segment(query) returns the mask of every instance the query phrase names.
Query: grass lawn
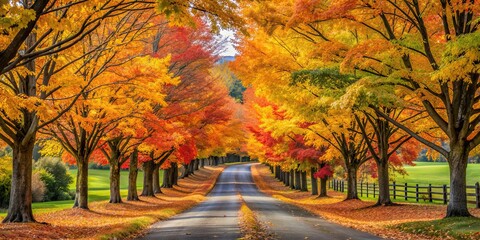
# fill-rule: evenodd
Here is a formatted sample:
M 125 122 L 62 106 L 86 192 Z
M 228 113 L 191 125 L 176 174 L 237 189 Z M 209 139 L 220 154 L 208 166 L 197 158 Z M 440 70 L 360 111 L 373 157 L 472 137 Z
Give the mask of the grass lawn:
M 449 170 L 448 163 L 444 162 L 415 162 L 416 166 L 405 166 L 408 175 L 402 176 L 398 174 L 395 177 L 396 182 L 402 183 L 423 184 L 441 185 L 445 184 L 449 185 Z M 467 168 L 467 185 L 473 185 L 477 182 L 480 182 L 480 164 L 469 164 Z
M 99 201 L 104 200 L 108 200 L 110 195 L 109 188 L 109 170 L 105 170 L 89 169 L 89 175 L 88 179 L 89 183 L 89 202 Z M 43 202 L 33 203 L 32 206 L 34 214 L 48 212 L 70 208 L 73 206 L 73 200 L 67 200 L 63 201 L 59 201 Z M 122 197 L 127 197 L 128 179 L 128 171 L 121 171 L 120 188 Z M 139 171 L 137 181 L 137 189 L 140 190 L 143 186 L 143 172 Z M 69 170 L 70 174 L 74 177 L 74 182 L 70 186 L 70 190 L 75 190 L 76 178 L 77 170 Z M 0 217 L 6 216 L 6 210 L 2 209 L 0 213 Z M 160 171 L 160 179 L 163 180 L 163 171 Z
M 405 223 L 393 226 L 393 228 L 396 228 L 404 232 L 425 235 L 425 236 L 442 238 L 447 236 L 454 239 L 480 239 L 480 218 L 448 218 L 446 219 L 442 219 L 430 221 L 418 221 Z

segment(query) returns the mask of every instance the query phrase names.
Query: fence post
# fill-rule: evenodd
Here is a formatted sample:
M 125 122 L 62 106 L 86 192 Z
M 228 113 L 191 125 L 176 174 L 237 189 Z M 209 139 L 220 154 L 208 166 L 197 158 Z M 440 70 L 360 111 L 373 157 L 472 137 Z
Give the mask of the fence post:
M 360 184 L 360 194 L 362 198 L 363 196 L 363 180 Z
M 366 186 L 366 196 L 368 199 L 369 195 L 369 185 L 367 181 Z
M 393 185 L 393 198 L 396 199 L 396 183 L 394 180 Z
M 420 201 L 419 200 L 419 187 L 417 183 L 415 189 L 417 190 L 415 191 L 416 197 L 416 202 Z
M 434 201 L 432 199 L 432 186 L 430 183 L 428 189 L 429 198 L 429 202 L 430 202 Z
M 479 182 L 476 182 L 475 187 L 476 203 L 476 208 L 480 208 L 480 186 Z
M 408 186 L 406 182 L 404 185 L 404 196 L 405 200 L 408 200 L 408 195 L 407 190 L 408 192 Z
M 446 204 L 447 204 L 447 185 L 444 184 L 443 187 L 443 203 Z
M 376 188 L 376 184 L 374 182 L 373 184 L 373 198 L 375 198 L 376 197 L 375 192 Z

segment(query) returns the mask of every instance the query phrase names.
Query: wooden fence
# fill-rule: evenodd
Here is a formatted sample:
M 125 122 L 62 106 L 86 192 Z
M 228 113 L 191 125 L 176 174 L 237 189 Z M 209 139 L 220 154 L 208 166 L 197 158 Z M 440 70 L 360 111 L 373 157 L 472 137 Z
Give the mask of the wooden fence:
M 394 182 L 389 185 L 391 197 L 394 199 L 402 199 L 406 201 L 440 202 L 444 204 L 447 204 L 449 200 L 449 191 L 450 187 L 448 185 L 434 186 L 431 184 L 426 185 L 412 184 L 405 183 L 401 184 Z M 379 190 L 377 183 L 365 183 L 361 182 L 357 184 L 357 190 L 360 197 L 370 197 L 377 198 Z M 475 204 L 476 208 L 480 208 L 480 185 L 478 181 L 474 186 L 467 186 L 467 202 L 470 204 Z M 330 188 L 336 191 L 345 192 L 347 184 L 345 180 L 333 179 L 328 183 Z

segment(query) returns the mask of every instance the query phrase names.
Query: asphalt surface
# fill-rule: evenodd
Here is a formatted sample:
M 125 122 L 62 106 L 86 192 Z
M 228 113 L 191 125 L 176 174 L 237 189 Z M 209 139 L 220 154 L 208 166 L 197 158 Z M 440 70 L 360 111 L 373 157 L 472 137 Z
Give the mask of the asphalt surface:
M 271 236 L 275 239 L 314 239 L 337 240 L 353 239 L 357 240 L 368 239 L 382 239 L 373 235 L 329 222 L 298 207 L 284 203 L 260 192 L 254 183 L 251 174 L 250 168 L 252 164 L 228 166 L 219 177 L 216 185 L 212 190 L 205 201 L 187 211 L 165 221 L 158 222 L 152 226 L 147 234 L 141 239 L 237 239 L 242 237 L 239 226 L 239 220 L 238 215 L 241 204 L 239 193 L 250 209 L 255 212 L 262 224 L 266 226 Z

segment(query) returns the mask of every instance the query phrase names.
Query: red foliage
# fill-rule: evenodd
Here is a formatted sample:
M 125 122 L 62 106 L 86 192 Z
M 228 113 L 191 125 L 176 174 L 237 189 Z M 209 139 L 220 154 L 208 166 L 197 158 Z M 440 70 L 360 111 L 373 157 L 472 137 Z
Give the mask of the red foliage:
M 333 176 L 333 172 L 330 165 L 326 164 L 324 166 L 315 173 L 314 172 L 314 177 L 317 178 L 324 179 Z

